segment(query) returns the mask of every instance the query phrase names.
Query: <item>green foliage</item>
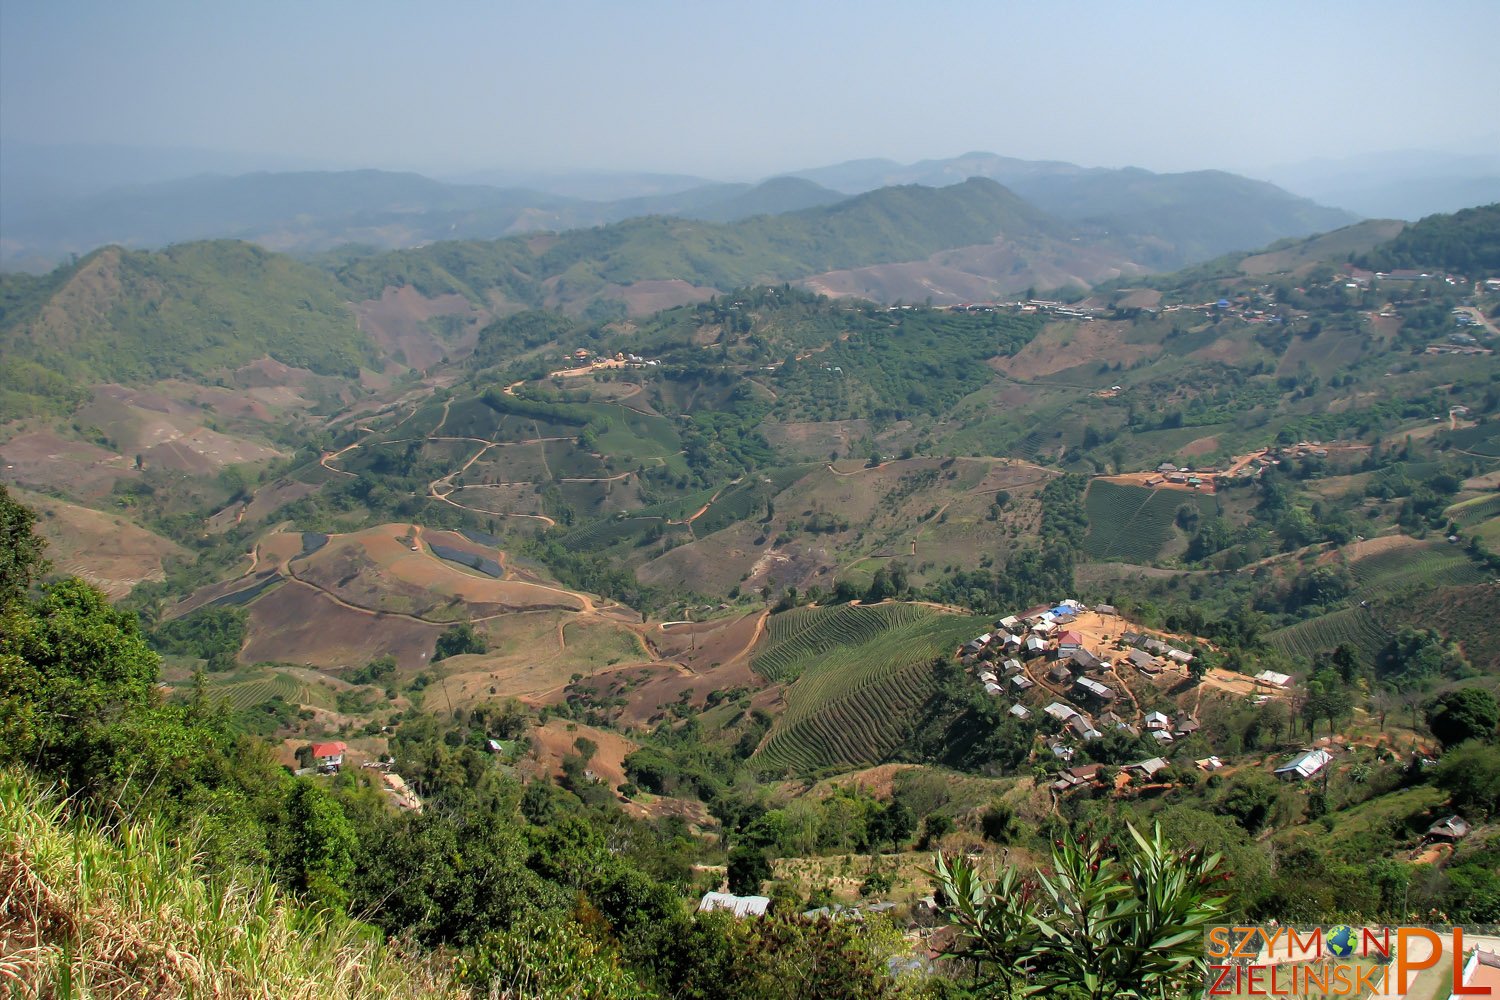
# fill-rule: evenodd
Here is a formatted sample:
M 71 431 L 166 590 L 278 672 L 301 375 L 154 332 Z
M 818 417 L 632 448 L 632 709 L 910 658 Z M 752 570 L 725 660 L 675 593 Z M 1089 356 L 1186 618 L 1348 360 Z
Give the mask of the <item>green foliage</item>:
M 1470 277 L 1490 276 L 1500 272 L 1500 203 L 1461 210 L 1451 214 L 1435 214 L 1407 227 L 1392 240 L 1358 259 L 1362 265 L 1371 269 L 1422 268 L 1451 270 Z
M 1480 820 L 1486 817 L 1500 815 L 1500 748 L 1475 741 L 1460 745 L 1445 755 L 1434 774 L 1434 783 L 1449 793 L 1454 807 L 1472 820 Z
M 447 627 L 437 639 L 432 661 L 436 662 L 452 656 L 467 654 L 483 654 L 489 649 L 486 641 L 468 622 Z
M 600 942 L 576 922 L 546 922 L 532 923 L 509 932 L 491 934 L 465 952 L 458 962 L 460 981 L 491 995 L 525 997 L 529 1000 L 635 1000 L 648 995 L 632 973 L 623 966 L 618 950 Z
M 1426 715 L 1428 727 L 1445 747 L 1454 747 L 1470 740 L 1491 740 L 1500 722 L 1500 705 L 1491 693 L 1480 688 L 1464 688 L 1443 694 L 1428 707 Z
M 1007 997 L 1025 981 L 1028 991 L 1073 986 L 1090 999 L 1157 997 L 1201 983 L 1205 966 L 1202 939 L 1207 927 L 1224 919 L 1224 895 L 1218 888 L 1220 857 L 1195 850 L 1179 851 L 1168 845 L 1159 827 L 1149 839 L 1128 826 L 1133 845 L 1118 853 L 1108 839 L 1091 840 L 1084 834 L 1054 843 L 1049 874 L 1038 872 L 1035 881 L 1024 880 L 1008 865 L 995 882 L 983 880 L 966 860 L 937 857 L 933 874 L 970 955 L 979 961 L 984 980 L 998 985 Z
M 15 501 L 4 484 L 0 482 L 0 611 L 23 598 L 31 586 L 45 575 L 50 567 L 43 554 L 47 542 L 34 532 L 35 513 L 29 508 Z
M 15 308 L 0 313 L 0 353 L 79 379 L 125 381 L 182 376 L 202 378 L 220 369 L 238 367 L 267 355 L 283 363 L 325 374 L 351 375 L 374 358 L 374 350 L 360 333 L 336 285 L 318 270 L 242 242 L 218 241 L 183 244 L 154 252 L 105 248 L 64 269 L 45 300 L 55 309 Z M 0 299 L 11 299 L 11 275 L 0 276 Z M 36 298 L 44 289 L 32 284 L 26 294 Z
M 187 615 L 161 624 L 150 635 L 150 643 L 158 652 L 174 655 L 195 657 L 208 660 L 210 669 L 231 669 L 245 638 L 247 613 L 243 608 L 227 607 L 207 607 Z
M 110 738 L 121 714 L 150 707 L 158 660 L 141 635 L 135 615 L 111 608 L 102 594 L 75 578 L 46 586 L 36 603 L 14 602 L 0 610 L 0 743 L 6 759 L 43 765 L 84 784 L 95 745 Z

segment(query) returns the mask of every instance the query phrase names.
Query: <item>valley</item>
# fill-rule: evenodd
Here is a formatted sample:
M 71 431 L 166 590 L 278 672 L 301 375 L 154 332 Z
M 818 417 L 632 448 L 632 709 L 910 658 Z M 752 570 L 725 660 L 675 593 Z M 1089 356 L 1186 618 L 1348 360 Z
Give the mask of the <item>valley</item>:
M 789 908 L 892 902 L 919 944 L 932 850 L 1043 860 L 1040 832 L 1141 821 L 1234 854 L 1233 905 L 1248 913 L 1280 912 L 1309 873 L 1400 857 L 1403 893 L 1480 917 L 1492 911 L 1479 878 L 1498 842 L 1487 795 L 1444 777 L 1462 754 L 1440 721 L 1444 704 L 1493 696 L 1500 678 L 1499 376 L 1487 327 L 1454 318 L 1497 313 L 1500 290 L 1435 258 L 1416 279 L 1390 275 L 1422 245 L 1418 226 L 1366 225 L 1163 273 L 1104 267 L 1082 287 L 1022 293 L 969 284 L 917 306 L 892 272 L 743 284 L 729 272 L 658 311 L 578 308 L 560 259 L 517 281 L 518 260 L 545 261 L 571 238 L 526 247 L 444 244 L 324 269 L 220 244 L 174 248 L 170 270 L 147 254 L 106 251 L 47 279 L 16 278 L 0 335 L 24 363 L 69 372 L 69 391 L 10 388 L 0 458 L 10 496 L 34 509 L 58 573 L 77 573 L 122 603 L 161 658 L 161 694 L 171 706 L 211 705 L 307 779 L 399 816 L 441 816 L 479 788 L 524 788 L 525 808 L 624 817 L 694 860 L 678 891 L 766 892 Z M 216 285 L 212 264 L 245 256 L 331 298 L 264 306 L 263 334 L 175 350 L 152 339 L 153 321 L 106 307 L 111 291 L 156 275 L 157 308 L 194 331 L 227 302 L 258 311 L 273 286 Z M 1425 852 L 1422 831 L 1453 810 L 1469 815 L 1474 838 L 1450 852 Z M 337 330 L 284 344 L 273 318 L 310 307 L 304 329 Z M 1362 889 L 1364 913 L 1394 913 L 1390 888 Z M 1322 784 L 1286 775 L 1314 753 Z M 1341 911 L 1333 898 L 1306 903 L 1309 919 Z M 1309 846 L 1313 829 L 1359 848 Z M 66 359 L 52 333 L 71 330 Z

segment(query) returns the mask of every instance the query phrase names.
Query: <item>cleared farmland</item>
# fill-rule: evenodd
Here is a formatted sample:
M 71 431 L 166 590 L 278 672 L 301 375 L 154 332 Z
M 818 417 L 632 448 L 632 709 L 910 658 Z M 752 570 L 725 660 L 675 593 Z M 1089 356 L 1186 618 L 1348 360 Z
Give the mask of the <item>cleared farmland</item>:
M 1085 506 L 1089 527 L 1084 543 L 1085 552 L 1093 559 L 1146 563 L 1154 560 L 1172 539 L 1177 512 L 1182 505 L 1196 506 L 1203 517 L 1217 513 L 1215 497 L 1173 489 L 1154 489 L 1099 480 L 1090 483 L 1085 500 Z
M 983 626 L 978 618 L 928 613 L 882 631 L 858 643 L 838 646 L 820 655 L 803 657 L 800 677 L 787 692 L 788 706 L 755 759 L 767 770 L 806 774 L 834 768 L 872 764 L 885 759 L 909 736 L 910 725 L 938 688 L 931 660 L 952 654 L 957 645 Z
M 1447 518 L 1462 527 L 1472 527 L 1500 515 L 1500 492 L 1471 499 L 1450 507 L 1444 512 Z
M 774 682 L 788 681 L 797 677 L 808 663 L 830 651 L 866 643 L 884 633 L 934 615 L 933 610 L 920 605 L 893 603 L 868 607 L 853 605 L 799 608 L 772 616 L 768 622 L 768 641 L 764 649 L 753 658 L 751 665 L 755 672 Z
M 1469 585 L 1486 581 L 1490 577 L 1460 547 L 1443 542 L 1432 542 L 1427 544 L 1404 546 L 1365 557 L 1350 564 L 1350 570 L 1357 585 L 1357 596 L 1363 600 L 1394 595 L 1416 588 L 1428 589 L 1441 586 Z
M 1383 626 L 1377 613 L 1367 608 L 1353 607 L 1344 609 L 1268 633 L 1265 640 L 1287 654 L 1313 658 L 1327 653 L 1346 643 L 1359 651 L 1366 660 L 1372 660 L 1390 639 L 1391 633 Z

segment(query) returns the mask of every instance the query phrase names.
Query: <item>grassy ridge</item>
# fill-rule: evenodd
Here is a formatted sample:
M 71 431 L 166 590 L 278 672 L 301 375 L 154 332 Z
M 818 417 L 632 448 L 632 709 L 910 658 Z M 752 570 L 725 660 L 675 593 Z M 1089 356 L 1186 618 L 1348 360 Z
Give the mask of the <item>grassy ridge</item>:
M 220 241 L 180 245 L 158 252 L 125 251 L 117 247 L 104 248 L 65 268 L 48 282 L 0 274 L 0 353 L 11 359 L 33 362 L 74 379 L 137 381 L 179 376 L 200 377 L 217 370 L 240 366 L 267 355 L 282 363 L 329 375 L 355 376 L 360 365 L 374 362 L 376 352 L 357 327 L 337 285 L 318 269 L 244 243 Z
M 364 925 L 299 906 L 262 874 L 233 881 L 206 877 L 192 864 L 196 849 L 149 825 L 133 824 L 105 830 L 95 822 L 70 818 L 63 802 L 28 779 L 5 771 L 0 774 L 0 867 L 6 886 L 6 913 L 15 929 L 36 929 L 34 947 L 12 951 L 0 967 L 18 996 L 211 996 L 234 1000 L 272 996 L 327 1000 L 454 996 L 458 994 L 435 967 L 421 967 L 394 956 Z

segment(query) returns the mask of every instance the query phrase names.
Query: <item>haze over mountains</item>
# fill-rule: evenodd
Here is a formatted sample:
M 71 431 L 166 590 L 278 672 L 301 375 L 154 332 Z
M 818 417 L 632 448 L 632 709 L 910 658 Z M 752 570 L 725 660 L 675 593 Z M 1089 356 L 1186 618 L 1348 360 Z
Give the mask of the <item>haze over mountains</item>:
M 643 216 L 666 215 L 723 223 L 826 206 L 875 189 L 903 185 L 945 187 L 976 177 L 997 181 L 1055 219 L 1084 227 L 1090 239 L 1123 235 L 1155 242 L 1140 262 L 1149 267 L 1174 267 L 1220 253 L 1348 224 L 1355 216 L 1297 197 L 1270 185 L 1216 170 L 1162 175 L 1139 169 L 1102 169 L 974 153 L 902 166 L 891 161 L 856 161 L 749 184 L 703 182 L 673 175 L 563 176 L 548 188 L 443 182 L 417 174 L 372 170 L 208 174 L 69 195 L 36 186 L 37 197 L 26 197 L 27 175 L 21 171 L 0 223 L 0 265 L 40 271 L 68 256 L 111 243 L 143 249 L 196 239 L 243 238 L 281 252 L 312 253 L 351 243 L 392 250 L 444 239 L 494 239 L 521 233 L 587 228 Z

